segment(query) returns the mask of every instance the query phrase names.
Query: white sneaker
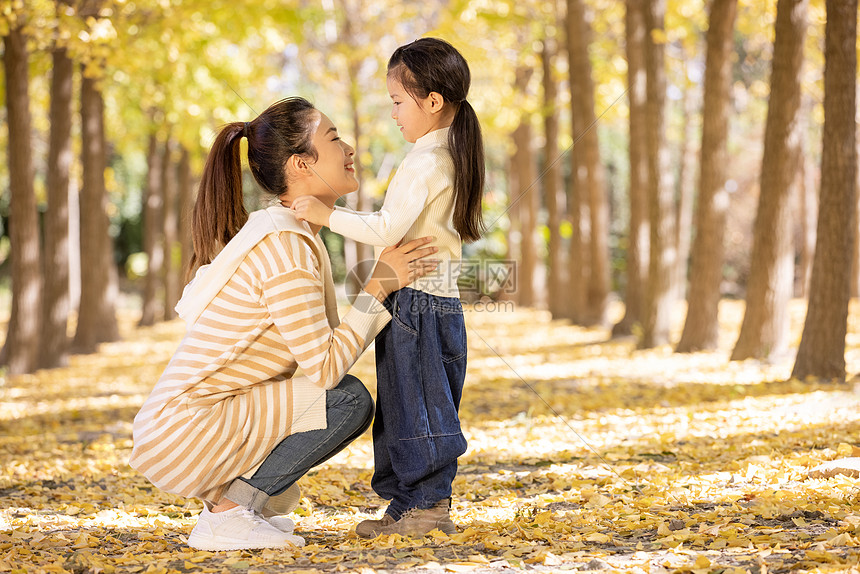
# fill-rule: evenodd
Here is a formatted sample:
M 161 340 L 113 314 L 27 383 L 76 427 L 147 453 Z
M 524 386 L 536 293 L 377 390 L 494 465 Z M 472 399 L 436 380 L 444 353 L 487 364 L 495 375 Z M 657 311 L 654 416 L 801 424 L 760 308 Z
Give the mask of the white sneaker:
M 292 546 L 301 547 L 306 543 L 301 537 L 281 531 L 254 512 L 243 507 L 237 508 L 213 514 L 207 507 L 202 511 L 188 539 L 188 545 L 198 550 L 219 551 L 250 549 L 273 548 Z
M 282 532 L 289 534 L 293 534 L 295 527 L 295 522 L 287 516 L 280 515 L 268 516 L 270 517 L 263 516 L 264 520 Z

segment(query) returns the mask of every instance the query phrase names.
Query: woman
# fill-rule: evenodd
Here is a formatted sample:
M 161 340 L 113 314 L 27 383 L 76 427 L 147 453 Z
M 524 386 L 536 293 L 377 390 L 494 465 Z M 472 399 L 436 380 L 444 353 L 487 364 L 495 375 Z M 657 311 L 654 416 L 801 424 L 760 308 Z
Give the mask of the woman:
M 361 382 L 345 373 L 392 317 L 382 304 L 387 295 L 433 269 L 437 262 L 425 258 L 437 249 L 424 246 L 433 238 L 422 238 L 384 251 L 372 276 L 341 322 L 338 318 L 329 260 L 317 228 L 298 221 L 286 206 L 302 195 L 311 195 L 328 205 L 358 187 L 353 166 L 354 149 L 340 139 L 331 120 L 302 98 L 290 98 L 272 105 L 252 122 L 228 124 L 217 136 L 206 162 L 193 215 L 194 255 L 190 270 L 200 267 L 176 309 L 188 325 L 188 332 L 134 422 L 134 449 L 129 463 L 160 488 L 176 494 L 204 499 L 205 506 L 189 538 L 189 546 L 203 550 L 226 550 L 304 545 L 304 539 L 292 534 L 294 523 L 284 516 L 294 508 L 299 496 L 295 483 L 307 471 L 340 451 L 367 428 L 373 416 L 373 402 Z M 248 162 L 257 184 L 281 204 L 248 215 L 243 207 L 240 149 L 242 137 L 248 139 Z

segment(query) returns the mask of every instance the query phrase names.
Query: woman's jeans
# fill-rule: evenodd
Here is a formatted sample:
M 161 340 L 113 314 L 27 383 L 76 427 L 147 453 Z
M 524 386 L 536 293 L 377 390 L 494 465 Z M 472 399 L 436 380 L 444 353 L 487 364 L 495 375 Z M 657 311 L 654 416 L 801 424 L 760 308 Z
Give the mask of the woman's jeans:
M 405 510 L 414 508 L 426 509 L 451 496 L 453 480 L 457 472 L 457 458 L 466 451 L 467 443 L 461 431 L 458 412 L 466 371 L 466 334 L 462 307 L 459 299 L 439 297 L 405 287 L 389 296 L 385 303 L 392 314 L 392 320 L 376 337 L 377 405 L 373 428 L 375 467 L 371 485 L 376 493 L 391 502 L 386 512 L 397 520 Z
M 226 498 L 238 504 L 259 512 L 263 509 L 270 497 L 276 496 L 285 491 L 312 468 L 324 462 L 342 450 L 369 427 L 373 414 L 373 400 L 361 381 L 347 374 L 336 387 L 326 392 L 326 406 L 327 428 L 297 433 L 287 437 L 276 446 L 249 480 L 241 477 L 233 481 L 226 494 Z

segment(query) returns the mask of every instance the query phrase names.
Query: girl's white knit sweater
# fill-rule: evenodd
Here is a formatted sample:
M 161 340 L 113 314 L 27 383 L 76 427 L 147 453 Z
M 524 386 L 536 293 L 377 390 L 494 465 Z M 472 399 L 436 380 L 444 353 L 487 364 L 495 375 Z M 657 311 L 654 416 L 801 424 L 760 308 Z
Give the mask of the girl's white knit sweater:
M 329 226 L 332 231 L 359 242 L 376 246 L 378 252 L 385 247 L 427 236 L 435 236 L 434 244 L 439 250 L 433 257 L 440 261 L 439 266 L 433 271 L 413 282 L 409 287 L 442 297 L 460 297 L 457 282 L 460 272 L 462 254 L 461 239 L 453 224 L 454 196 L 454 168 L 447 142 L 450 127 L 433 131 L 418 139 L 400 165 L 387 190 L 381 210 L 374 212 L 356 212 L 347 208 L 337 207 L 330 217 Z

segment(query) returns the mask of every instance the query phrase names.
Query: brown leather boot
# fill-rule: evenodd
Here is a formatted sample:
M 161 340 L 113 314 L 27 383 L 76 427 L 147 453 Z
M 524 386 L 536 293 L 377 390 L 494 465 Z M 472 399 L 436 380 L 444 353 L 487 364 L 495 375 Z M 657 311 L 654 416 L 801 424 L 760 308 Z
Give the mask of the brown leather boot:
M 457 532 L 457 527 L 451 520 L 449 515 L 450 499 L 445 499 L 428 509 L 421 509 L 415 508 L 405 511 L 399 520 L 395 521 L 387 513 L 380 521 L 363 521 L 359 526 L 365 522 L 375 522 L 379 523 L 362 528 L 363 533 L 369 531 L 368 535 L 359 534 L 358 526 L 355 531 L 362 537 L 372 537 L 397 533 L 403 536 L 422 537 L 436 528 L 449 535 Z
M 385 513 L 381 519 L 370 519 L 359 522 L 356 526 L 355 532 L 359 537 L 366 538 L 373 538 L 379 535 L 380 529 L 394 523 L 395 521 L 392 516 Z

